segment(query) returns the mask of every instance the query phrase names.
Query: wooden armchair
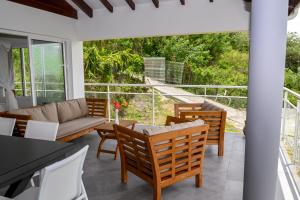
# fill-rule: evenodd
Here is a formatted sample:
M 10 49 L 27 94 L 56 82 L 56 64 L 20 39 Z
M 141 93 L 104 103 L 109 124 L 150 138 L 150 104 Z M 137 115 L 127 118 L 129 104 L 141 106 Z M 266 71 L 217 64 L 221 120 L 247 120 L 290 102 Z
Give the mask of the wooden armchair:
M 226 119 L 227 112 L 224 110 L 207 102 L 203 102 L 205 103 L 191 104 L 175 104 L 174 107 L 175 115 L 183 119 L 190 120 L 201 119 L 205 121 L 205 123 L 209 125 L 209 129 L 208 133 L 207 142 L 208 145 L 218 145 L 218 156 L 223 156 L 224 154 L 224 135 L 225 131 Z
M 198 126 L 180 130 L 177 130 L 150 136 L 137 132 L 133 130 L 116 125 L 114 127 L 117 136 L 121 157 L 121 179 L 123 183 L 127 183 L 128 176 L 127 173 L 128 171 L 134 174 L 144 180 L 154 188 L 154 200 L 161 200 L 161 189 L 188 178 L 195 176 L 195 181 L 196 187 L 202 187 L 202 164 L 204 157 L 204 153 L 208 130 L 208 125 Z M 169 118 L 169 124 L 171 119 L 173 118 Z

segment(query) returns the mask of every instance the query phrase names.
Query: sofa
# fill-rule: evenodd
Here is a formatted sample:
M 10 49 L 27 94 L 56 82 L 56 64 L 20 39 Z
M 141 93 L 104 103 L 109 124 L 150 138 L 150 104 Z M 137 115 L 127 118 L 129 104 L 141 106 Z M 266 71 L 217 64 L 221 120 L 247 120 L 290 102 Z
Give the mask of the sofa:
M 30 108 L 20 109 L 11 111 L 8 113 L 2 114 L 2 116 L 9 117 L 17 119 L 16 124 L 16 130 L 18 135 L 23 136 L 25 132 L 26 128 L 27 121 L 30 120 L 57 122 L 59 123 L 59 127 L 57 136 L 57 140 L 67 142 L 87 134 L 95 130 L 96 127 L 106 122 L 107 108 L 107 100 L 103 99 L 80 98 L 82 99 L 77 99 L 54 103 L 47 104 L 42 106 L 38 106 Z

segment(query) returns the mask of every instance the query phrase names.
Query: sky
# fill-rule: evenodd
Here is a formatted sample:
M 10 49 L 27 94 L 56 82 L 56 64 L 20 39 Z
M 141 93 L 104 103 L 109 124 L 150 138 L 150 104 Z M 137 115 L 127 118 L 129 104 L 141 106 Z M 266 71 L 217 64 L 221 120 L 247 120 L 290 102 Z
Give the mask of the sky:
M 288 21 L 288 32 L 297 32 L 300 36 L 300 12 L 299 12 L 296 18 L 293 19 Z

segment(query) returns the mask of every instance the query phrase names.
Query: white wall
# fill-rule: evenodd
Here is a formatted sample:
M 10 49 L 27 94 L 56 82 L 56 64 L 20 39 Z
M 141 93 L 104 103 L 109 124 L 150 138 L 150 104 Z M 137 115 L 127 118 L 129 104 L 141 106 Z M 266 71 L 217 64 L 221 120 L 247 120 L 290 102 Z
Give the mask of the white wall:
M 154 36 L 167 35 L 190 34 L 213 32 L 240 31 L 248 30 L 249 24 L 249 13 L 245 9 L 245 4 L 243 0 L 215 0 L 214 3 L 210 3 L 209 0 L 187 0 L 185 6 L 180 5 L 180 1 L 160 1 L 160 8 L 155 8 L 150 0 L 148 4 L 136 4 L 136 10 L 132 12 L 128 6 L 119 7 L 115 7 L 113 14 L 104 9 L 94 10 L 94 17 L 91 19 L 83 16 L 76 24 L 79 40 L 96 40 L 101 39 L 124 38 L 133 37 Z
M 76 39 L 76 34 L 74 24 L 75 20 L 73 19 L 62 16 L 48 12 L 15 3 L 4 0 L 0 0 L 0 28 L 10 30 L 36 34 L 61 38 Z
M 0 33 L 6 33 L 22 35 L 35 39 L 63 42 L 66 44 L 65 49 L 67 50 L 65 64 L 66 62 L 66 68 L 67 98 L 79 98 L 84 96 L 84 85 L 83 62 L 82 42 L 78 41 L 75 26 L 75 19 L 73 19 L 37 9 L 3 0 L 0 0 Z

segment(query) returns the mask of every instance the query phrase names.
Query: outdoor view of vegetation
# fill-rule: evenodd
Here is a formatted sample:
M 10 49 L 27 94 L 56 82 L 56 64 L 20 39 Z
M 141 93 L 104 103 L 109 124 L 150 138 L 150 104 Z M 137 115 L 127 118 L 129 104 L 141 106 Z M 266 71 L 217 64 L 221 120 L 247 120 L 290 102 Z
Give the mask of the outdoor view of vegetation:
M 243 86 L 247 86 L 248 76 L 249 37 L 247 33 L 220 33 L 216 34 L 210 34 L 183 36 L 156 37 L 146 38 L 123 39 L 99 41 L 90 41 L 84 43 L 84 51 L 85 83 L 144 83 L 144 62 L 143 57 L 164 57 L 168 61 L 184 62 L 184 67 L 182 84 L 193 85 L 220 85 Z M 286 77 L 285 86 L 295 91 L 300 91 L 300 49 L 300 36 L 291 32 L 288 37 L 286 68 Z M 144 103 L 139 106 L 129 107 L 127 111 L 127 115 L 133 115 L 136 117 L 142 113 L 152 113 L 149 110 L 151 106 L 151 97 L 146 95 L 141 99 Z M 162 117 L 168 114 L 172 114 L 174 99 L 162 97 L 155 103 Z M 207 89 L 207 94 L 212 95 L 225 94 L 231 96 L 247 96 L 247 90 L 227 89 L 220 89 Z M 216 100 L 239 109 L 245 109 L 247 100 L 243 99 L 232 99 L 220 98 Z M 145 88 L 115 87 L 110 90 L 121 92 L 140 92 L 148 89 Z M 86 91 L 106 91 L 106 87 L 87 86 Z M 190 92 L 194 94 L 204 94 L 203 88 L 185 88 Z M 137 105 L 136 95 L 124 95 L 130 101 L 134 101 L 134 105 Z M 147 122 L 149 116 L 139 119 Z M 161 105 L 157 103 L 161 101 Z M 148 102 L 149 106 L 145 103 Z
M 247 85 L 247 79 L 249 44 L 249 38 L 247 33 L 221 33 L 219 34 L 211 34 L 184 36 L 156 37 L 150 38 L 123 39 L 113 40 L 84 42 L 84 49 L 85 77 L 87 81 L 93 82 L 126 83 L 139 83 L 143 82 L 143 57 L 164 57 L 168 60 L 173 61 L 184 62 L 185 66 L 183 80 L 183 84 L 236 85 Z M 285 85 L 289 88 L 300 92 L 300 72 L 298 69 L 300 66 L 300 36 L 291 32 L 288 37 L 286 68 L 286 80 Z

